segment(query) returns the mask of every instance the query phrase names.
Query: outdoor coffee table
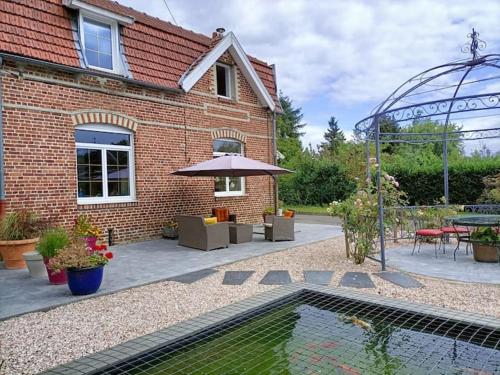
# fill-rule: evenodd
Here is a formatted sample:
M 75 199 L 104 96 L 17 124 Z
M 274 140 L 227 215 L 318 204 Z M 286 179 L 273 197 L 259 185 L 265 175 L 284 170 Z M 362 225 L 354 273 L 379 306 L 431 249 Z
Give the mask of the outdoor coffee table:
M 252 242 L 253 225 L 249 224 L 237 224 L 233 223 L 229 225 L 229 231 L 230 243 L 236 244 L 248 242 Z

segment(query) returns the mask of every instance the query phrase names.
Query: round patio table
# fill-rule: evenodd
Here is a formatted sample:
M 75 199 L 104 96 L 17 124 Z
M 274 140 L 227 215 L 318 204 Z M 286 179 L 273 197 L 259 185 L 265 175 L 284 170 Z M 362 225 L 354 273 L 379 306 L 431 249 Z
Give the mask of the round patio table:
M 454 226 L 457 225 L 469 227 L 500 227 L 500 215 L 475 215 L 455 216 L 447 218 Z M 458 241 L 468 242 L 472 242 L 469 235 L 462 237 L 458 236 Z M 497 247 L 497 255 L 498 261 L 500 264 L 500 247 Z M 456 250 L 455 248 L 454 256 L 457 249 L 458 249 L 458 245 Z
M 452 222 L 452 224 L 457 225 L 479 227 L 493 227 L 500 226 L 500 215 L 468 215 L 464 216 L 454 216 L 446 219 Z

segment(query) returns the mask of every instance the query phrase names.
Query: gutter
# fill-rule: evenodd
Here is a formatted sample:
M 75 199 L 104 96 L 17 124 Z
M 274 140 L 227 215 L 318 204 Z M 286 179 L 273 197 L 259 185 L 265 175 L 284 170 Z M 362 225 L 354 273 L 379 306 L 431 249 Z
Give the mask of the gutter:
M 117 80 L 126 83 L 142 86 L 148 88 L 162 90 L 174 93 L 185 93 L 185 91 L 179 88 L 172 88 L 157 84 L 148 83 L 144 81 L 137 80 L 109 73 L 86 69 L 82 68 L 72 67 L 60 64 L 16 55 L 4 53 L 0 53 L 0 61 L 3 59 L 7 61 L 21 62 L 23 63 L 55 69 L 70 73 L 91 75 L 106 78 Z
M 276 123 L 277 111 L 276 113 L 277 106 L 275 106 L 275 110 L 271 111 L 272 119 L 272 139 L 273 147 L 272 145 L 273 160 L 273 164 L 277 166 L 277 132 Z M 274 200 L 274 209 L 276 216 L 278 212 L 278 186 L 277 179 L 275 175 L 273 175 Z M 275 88 L 277 93 L 276 73 L 275 66 L 273 63 L 271 66 L 273 75 Z
M 5 191 L 4 170 L 4 159 L 3 124 L 3 83 L 2 74 L 0 71 L 0 218 L 4 217 L 5 213 L 6 206 L 5 197 Z M 3 60 L 0 56 L 0 66 L 4 65 L 3 64 Z

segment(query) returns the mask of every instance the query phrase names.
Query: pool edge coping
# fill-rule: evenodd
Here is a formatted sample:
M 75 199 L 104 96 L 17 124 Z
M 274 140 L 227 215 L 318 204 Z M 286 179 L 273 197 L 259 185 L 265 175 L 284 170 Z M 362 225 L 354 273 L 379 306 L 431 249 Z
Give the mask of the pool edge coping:
M 264 292 L 180 322 L 154 332 L 124 342 L 115 346 L 88 355 L 44 371 L 38 374 L 45 375 L 84 375 L 93 373 L 131 357 L 143 354 L 147 352 L 172 343 L 179 339 L 199 332 L 210 327 L 224 323 L 241 314 L 256 310 L 279 299 L 292 296 L 305 290 L 328 294 L 334 296 L 353 299 L 363 302 L 387 306 L 393 308 L 409 310 L 417 313 L 424 314 L 471 324 L 484 326 L 491 329 L 500 329 L 500 319 L 483 314 L 454 310 L 433 305 L 413 302 L 377 295 L 373 295 L 354 290 L 299 282 L 286 285 Z

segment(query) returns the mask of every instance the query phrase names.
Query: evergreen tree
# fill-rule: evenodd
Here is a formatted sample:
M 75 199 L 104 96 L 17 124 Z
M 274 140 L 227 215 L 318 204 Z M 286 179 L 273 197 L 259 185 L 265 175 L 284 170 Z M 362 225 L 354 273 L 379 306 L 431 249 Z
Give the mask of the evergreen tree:
M 277 137 L 282 139 L 289 138 L 294 138 L 298 139 L 305 133 L 300 130 L 306 125 L 302 121 L 303 116 L 301 107 L 295 108 L 294 109 L 292 100 L 281 92 L 279 98 L 281 106 L 283 110 L 283 114 L 280 115 L 277 120 Z
M 333 115 L 328 122 L 328 128 L 324 135 L 325 142 L 321 144 L 321 148 L 323 151 L 333 155 L 337 154 L 339 149 L 340 145 L 344 143 L 346 139 L 343 132 L 338 125 L 338 122 Z
M 280 92 L 279 98 L 283 113 L 278 117 L 276 122 L 277 132 L 276 136 L 278 149 L 284 156 L 284 160 L 280 160 L 280 165 L 291 167 L 293 166 L 296 160 L 300 159 L 303 152 L 302 144 L 300 138 L 305 133 L 300 130 L 306 125 L 302 121 L 303 116 L 301 107 L 294 108 L 292 100 L 287 96 Z

